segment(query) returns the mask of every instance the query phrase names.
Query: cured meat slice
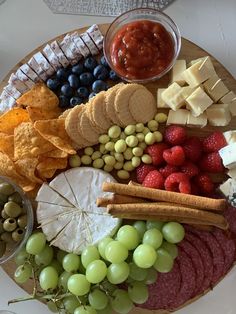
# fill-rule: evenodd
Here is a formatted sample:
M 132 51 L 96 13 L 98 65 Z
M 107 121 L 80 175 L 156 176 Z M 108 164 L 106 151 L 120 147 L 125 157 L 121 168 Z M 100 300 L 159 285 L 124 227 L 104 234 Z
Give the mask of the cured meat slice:
M 158 276 L 156 283 L 149 285 L 148 284 L 149 296 L 147 302 L 138 306 L 140 307 L 152 310 L 161 309 L 168 309 L 170 303 L 174 302 L 180 288 L 181 280 L 181 276 L 179 267 L 178 263 L 175 262 L 173 267 L 171 271 L 168 273 L 159 273 Z
M 234 234 L 235 237 L 236 235 L 236 208 L 232 206 L 228 206 L 228 208 L 226 209 L 224 214 L 226 219 L 227 219 L 229 226 L 230 231 Z
M 200 255 L 198 251 L 191 243 L 186 240 L 183 240 L 179 245 L 179 247 L 183 249 L 183 250 L 188 256 L 191 260 L 195 269 L 196 275 L 196 286 L 193 296 L 197 295 L 201 290 L 202 289 L 202 285 L 204 281 L 204 269 L 203 262 Z
M 176 257 L 176 261 L 179 265 L 181 276 L 181 285 L 178 293 L 176 297 L 170 305 L 171 310 L 172 309 L 176 309 L 190 299 L 191 299 L 196 288 L 196 274 L 194 266 L 191 260 L 188 256 L 183 250 L 182 248 L 179 248 L 179 254 L 177 258 Z

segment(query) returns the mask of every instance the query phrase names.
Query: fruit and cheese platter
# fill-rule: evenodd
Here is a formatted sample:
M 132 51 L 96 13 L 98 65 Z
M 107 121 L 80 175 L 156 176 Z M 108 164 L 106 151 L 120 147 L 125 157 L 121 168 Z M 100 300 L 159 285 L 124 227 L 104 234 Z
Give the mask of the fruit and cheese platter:
M 26 298 L 9 300 L 9 304 L 34 299 L 44 302 L 52 312 L 71 314 L 102 314 L 117 313 L 164 314 L 177 311 L 212 290 L 234 267 L 236 257 L 236 82 L 227 70 L 212 56 L 196 45 L 181 37 L 175 23 L 165 14 L 155 10 L 144 9 L 122 14 L 110 25 L 94 25 L 58 36 L 36 49 L 17 64 L 0 84 L 0 262 L 7 273 L 30 294 Z

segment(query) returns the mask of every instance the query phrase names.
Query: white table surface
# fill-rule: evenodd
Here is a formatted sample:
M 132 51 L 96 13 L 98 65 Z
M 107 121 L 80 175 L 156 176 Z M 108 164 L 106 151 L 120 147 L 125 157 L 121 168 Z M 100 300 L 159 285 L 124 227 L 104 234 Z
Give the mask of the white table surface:
M 3 79 L 10 69 L 27 54 L 41 44 L 54 37 L 60 34 L 73 29 L 97 23 L 104 23 L 112 21 L 114 18 L 106 17 L 83 16 L 75 15 L 56 15 L 51 12 L 42 0 L 6 0 L 6 2 L 0 6 L 0 79 Z M 236 0 L 230 0 L 225 1 L 219 0 L 176 0 L 166 11 L 175 21 L 179 26 L 182 36 L 194 42 L 206 50 L 213 55 L 236 77 L 236 64 L 235 60 L 236 46 Z M 219 314 L 232 314 L 236 312 L 232 309 L 232 304 L 236 305 L 235 297 L 236 277 L 236 270 L 234 270 L 211 292 L 193 304 L 178 312 L 181 314 L 208 314 L 212 313 Z M 0 268 L 0 310 L 7 309 L 14 311 L 18 314 L 45 314 L 50 313 L 45 306 L 36 301 L 24 302 L 7 307 L 7 301 L 11 299 L 24 296 L 25 292 L 16 285 Z

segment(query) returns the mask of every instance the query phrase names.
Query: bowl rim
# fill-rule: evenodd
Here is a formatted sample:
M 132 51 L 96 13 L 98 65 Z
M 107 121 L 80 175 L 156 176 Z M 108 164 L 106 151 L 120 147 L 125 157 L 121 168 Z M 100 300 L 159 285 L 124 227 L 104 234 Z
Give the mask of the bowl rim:
M 5 263 L 17 255 L 18 252 L 22 249 L 33 230 L 34 219 L 33 208 L 31 202 L 29 198 L 23 190 L 11 179 L 5 176 L 0 176 L 0 180 L 2 180 L 10 184 L 14 187 L 15 191 L 19 193 L 21 195 L 23 202 L 23 206 L 25 207 L 27 216 L 27 224 L 25 233 L 23 238 L 19 244 L 18 246 L 16 242 L 16 246 L 12 251 L 11 250 L 9 255 L 1 257 L 0 260 L 0 265 Z

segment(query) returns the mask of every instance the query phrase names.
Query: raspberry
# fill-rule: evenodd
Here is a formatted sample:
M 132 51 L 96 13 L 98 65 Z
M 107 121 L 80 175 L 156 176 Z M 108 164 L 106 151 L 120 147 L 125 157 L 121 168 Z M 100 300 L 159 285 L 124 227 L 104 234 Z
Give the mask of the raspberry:
M 199 170 L 197 166 L 190 161 L 185 161 L 180 168 L 181 171 L 186 174 L 190 177 L 192 177 L 196 176 L 199 172 Z
M 193 162 L 195 162 L 200 159 L 200 158 L 202 154 L 202 144 L 199 138 L 194 136 L 186 139 L 185 144 L 184 142 L 183 147 L 185 154 L 186 158 L 192 161 Z
M 211 134 L 210 135 L 203 139 L 202 143 L 203 147 L 203 151 L 208 153 L 212 152 L 216 152 L 220 150 L 222 148 L 227 145 L 226 139 L 225 139 L 224 135 L 220 132 L 215 132 Z
M 164 150 L 163 155 L 164 160 L 169 164 L 173 166 L 179 166 L 183 164 L 185 160 L 185 154 L 183 148 L 180 146 L 175 146 L 169 149 Z
M 145 178 L 142 184 L 142 185 L 146 187 L 159 189 L 163 189 L 164 185 L 164 179 L 163 177 L 158 170 L 154 170 L 150 172 L 149 172 Z
M 175 172 L 177 173 L 173 173 L 166 178 L 164 185 L 166 190 L 169 191 L 178 192 L 187 194 L 191 194 L 191 184 L 189 180 L 189 178 L 186 174 L 179 172 Z
M 158 143 L 151 145 L 146 148 L 145 151 L 147 153 L 151 156 L 153 165 L 157 166 L 163 163 L 164 162 L 163 155 L 163 151 L 169 147 L 166 143 Z
M 178 172 L 179 171 L 178 167 L 167 164 L 165 167 L 159 169 L 159 171 L 162 175 L 165 179 L 166 178 L 171 174 L 175 172 Z
M 199 165 L 202 171 L 213 173 L 220 173 L 224 172 L 224 166 L 223 166 L 221 158 L 218 152 L 214 152 L 204 155 L 200 161 Z
M 147 175 L 150 171 L 156 170 L 156 168 L 152 165 L 144 164 L 142 164 L 136 168 L 136 178 L 138 183 L 143 183 L 144 180 Z
M 209 175 L 204 173 L 201 173 L 194 178 L 194 182 L 202 194 L 211 194 L 214 190 L 214 184 L 211 179 Z
M 178 145 L 183 144 L 186 138 L 186 131 L 183 127 L 175 125 L 170 125 L 172 126 L 168 126 L 165 130 L 164 135 L 165 142 L 166 142 L 172 145 Z

